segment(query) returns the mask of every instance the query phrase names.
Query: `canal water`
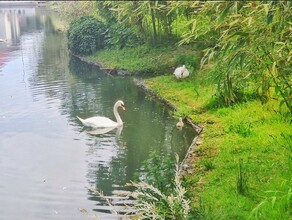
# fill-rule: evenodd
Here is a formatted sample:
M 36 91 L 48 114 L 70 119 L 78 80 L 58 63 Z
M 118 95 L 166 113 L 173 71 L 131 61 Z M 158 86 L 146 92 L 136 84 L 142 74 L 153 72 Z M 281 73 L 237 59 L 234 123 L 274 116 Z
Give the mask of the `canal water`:
M 101 200 L 91 189 L 101 191 L 110 198 L 115 198 L 115 193 L 126 189 L 125 184 L 133 179 L 134 173 L 139 170 L 143 161 L 149 158 L 150 153 L 155 150 L 162 155 L 178 153 L 183 158 L 194 137 L 194 131 L 187 127 L 179 131 L 175 126 L 176 120 L 171 117 L 167 108 L 135 86 L 131 77 L 113 77 L 105 74 L 97 67 L 89 65 L 69 56 L 65 35 L 59 31 L 61 22 L 57 15 L 40 8 L 0 8 L 0 46 L 0 208 L 0 219 L 10 220 L 27 219 L 88 219 L 94 215 L 104 219 L 116 219 L 115 215 L 111 214 L 111 207 Z M 123 129 L 119 130 L 115 129 L 105 134 L 95 134 L 83 129 L 76 116 L 84 118 L 100 115 L 114 119 L 113 104 L 120 99 L 126 104 L 126 111 L 119 111 L 124 124 Z

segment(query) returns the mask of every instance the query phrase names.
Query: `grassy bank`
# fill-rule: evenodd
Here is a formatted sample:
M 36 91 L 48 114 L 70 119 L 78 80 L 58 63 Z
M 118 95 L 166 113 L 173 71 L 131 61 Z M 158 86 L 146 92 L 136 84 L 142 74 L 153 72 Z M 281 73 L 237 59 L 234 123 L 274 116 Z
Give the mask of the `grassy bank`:
M 291 203 L 288 199 L 291 195 L 291 169 L 291 156 L 292 126 L 280 115 L 274 113 L 272 104 L 263 106 L 259 101 L 251 101 L 226 108 L 208 108 L 212 88 L 206 85 L 197 85 L 195 93 L 190 85 L 192 81 L 196 85 L 196 77 L 192 80 L 184 82 L 177 82 L 170 76 L 163 76 L 146 80 L 155 91 L 163 96 L 180 109 L 176 114 L 183 115 L 187 114 L 196 122 L 205 128 L 202 135 L 203 143 L 193 156 L 194 173 L 188 177 L 190 190 L 195 202 L 202 201 L 202 206 L 197 203 L 196 205 L 204 219 L 247 219 L 250 215 L 254 218 L 265 219 L 289 219 L 289 207 L 291 209 Z M 260 207 L 257 212 L 256 206 Z
M 203 144 L 194 152 L 192 160 L 193 172 L 185 178 L 189 195 L 193 202 L 192 206 L 196 208 L 202 219 L 264 219 L 291 219 L 292 177 L 292 126 L 285 117 L 275 111 L 277 103 L 269 102 L 263 106 L 258 100 L 251 100 L 228 107 L 215 107 L 214 102 L 215 85 L 207 69 L 199 71 L 193 68 L 188 79 L 182 80 L 176 80 L 172 74 L 174 69 L 182 60 L 196 52 L 191 48 L 179 48 L 149 49 L 145 47 L 119 50 L 100 51 L 89 59 L 95 59 L 105 67 L 125 69 L 134 74 L 152 73 L 155 77 L 145 79 L 145 81 L 157 94 L 162 96 L 177 107 L 178 111 L 173 113 L 175 117 L 188 116 L 196 123 L 204 127 L 202 135 Z
M 186 59 L 198 59 L 199 55 L 195 48 L 186 46 L 178 48 L 172 46 L 156 48 L 150 48 L 146 46 L 141 46 L 133 48 L 129 48 L 122 50 L 117 49 L 107 50 L 102 50 L 98 52 L 94 55 L 89 58 L 93 60 L 97 59 L 105 68 L 111 68 L 124 69 L 128 71 L 133 75 L 153 75 L 159 75 L 173 72 L 176 65 L 180 65 L 181 62 Z

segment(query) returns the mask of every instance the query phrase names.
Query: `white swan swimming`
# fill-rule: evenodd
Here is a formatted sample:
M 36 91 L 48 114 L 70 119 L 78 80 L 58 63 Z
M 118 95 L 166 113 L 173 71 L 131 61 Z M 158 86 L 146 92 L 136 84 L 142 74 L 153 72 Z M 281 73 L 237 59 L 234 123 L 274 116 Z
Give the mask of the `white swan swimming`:
M 113 108 L 113 110 L 116 120 L 116 122 L 106 117 L 96 116 L 97 117 L 92 117 L 85 119 L 83 119 L 77 116 L 77 117 L 82 123 L 85 127 L 88 127 L 96 129 L 97 128 L 113 128 L 118 127 L 123 125 L 123 121 L 122 121 L 120 116 L 117 110 L 119 106 L 120 107 L 124 110 L 125 110 L 125 106 L 123 101 L 120 100 L 116 102 Z
M 186 68 L 184 64 L 183 66 L 176 68 L 173 74 L 175 75 L 177 79 L 181 78 L 185 78 L 189 76 L 189 72 Z

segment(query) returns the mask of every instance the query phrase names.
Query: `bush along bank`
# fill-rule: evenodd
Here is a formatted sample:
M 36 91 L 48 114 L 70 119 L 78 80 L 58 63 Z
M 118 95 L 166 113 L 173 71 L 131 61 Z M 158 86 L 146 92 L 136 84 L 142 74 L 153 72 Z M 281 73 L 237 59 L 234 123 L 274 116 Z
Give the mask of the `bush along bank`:
M 203 219 L 245 219 L 249 218 L 254 219 L 260 218 L 271 219 L 288 219 L 291 214 L 292 166 L 292 126 L 288 118 L 276 111 L 277 103 L 272 101 L 263 105 L 259 100 L 251 98 L 228 107 L 216 105 L 216 88 L 213 82 L 212 75 L 206 67 L 204 70 L 192 69 L 190 77 L 182 80 L 177 80 L 172 73 L 175 63 L 188 49 L 184 48 L 165 50 L 149 50 L 145 56 L 121 56 L 119 61 L 117 57 L 121 54 L 128 54 L 141 53 L 138 47 L 134 50 L 133 48 L 120 50 L 118 55 L 112 56 L 116 51 L 106 50 L 98 52 L 93 56 L 87 58 L 91 60 L 97 60 L 99 64 L 112 68 L 130 69 L 132 73 L 141 73 L 151 67 L 155 73 L 155 66 L 150 67 L 146 64 L 152 64 L 151 60 L 158 56 L 160 65 L 156 69 L 160 72 L 160 66 L 174 65 L 166 69 L 163 75 L 145 78 L 144 82 L 153 92 L 162 97 L 175 107 L 176 111 L 173 112 L 174 117 L 188 117 L 195 123 L 204 128 L 200 142 L 197 148 L 189 154 L 190 166 L 184 178 L 187 189 L 187 194 L 192 201 L 192 209 Z M 142 51 L 147 50 L 143 46 Z

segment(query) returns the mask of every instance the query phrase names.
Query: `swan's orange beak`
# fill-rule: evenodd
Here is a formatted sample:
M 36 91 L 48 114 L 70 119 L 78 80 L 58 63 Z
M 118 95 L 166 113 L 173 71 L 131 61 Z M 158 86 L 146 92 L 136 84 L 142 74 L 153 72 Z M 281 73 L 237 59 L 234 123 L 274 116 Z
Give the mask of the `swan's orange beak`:
M 122 108 L 125 112 L 126 108 L 125 110 L 125 105 L 121 105 Z

